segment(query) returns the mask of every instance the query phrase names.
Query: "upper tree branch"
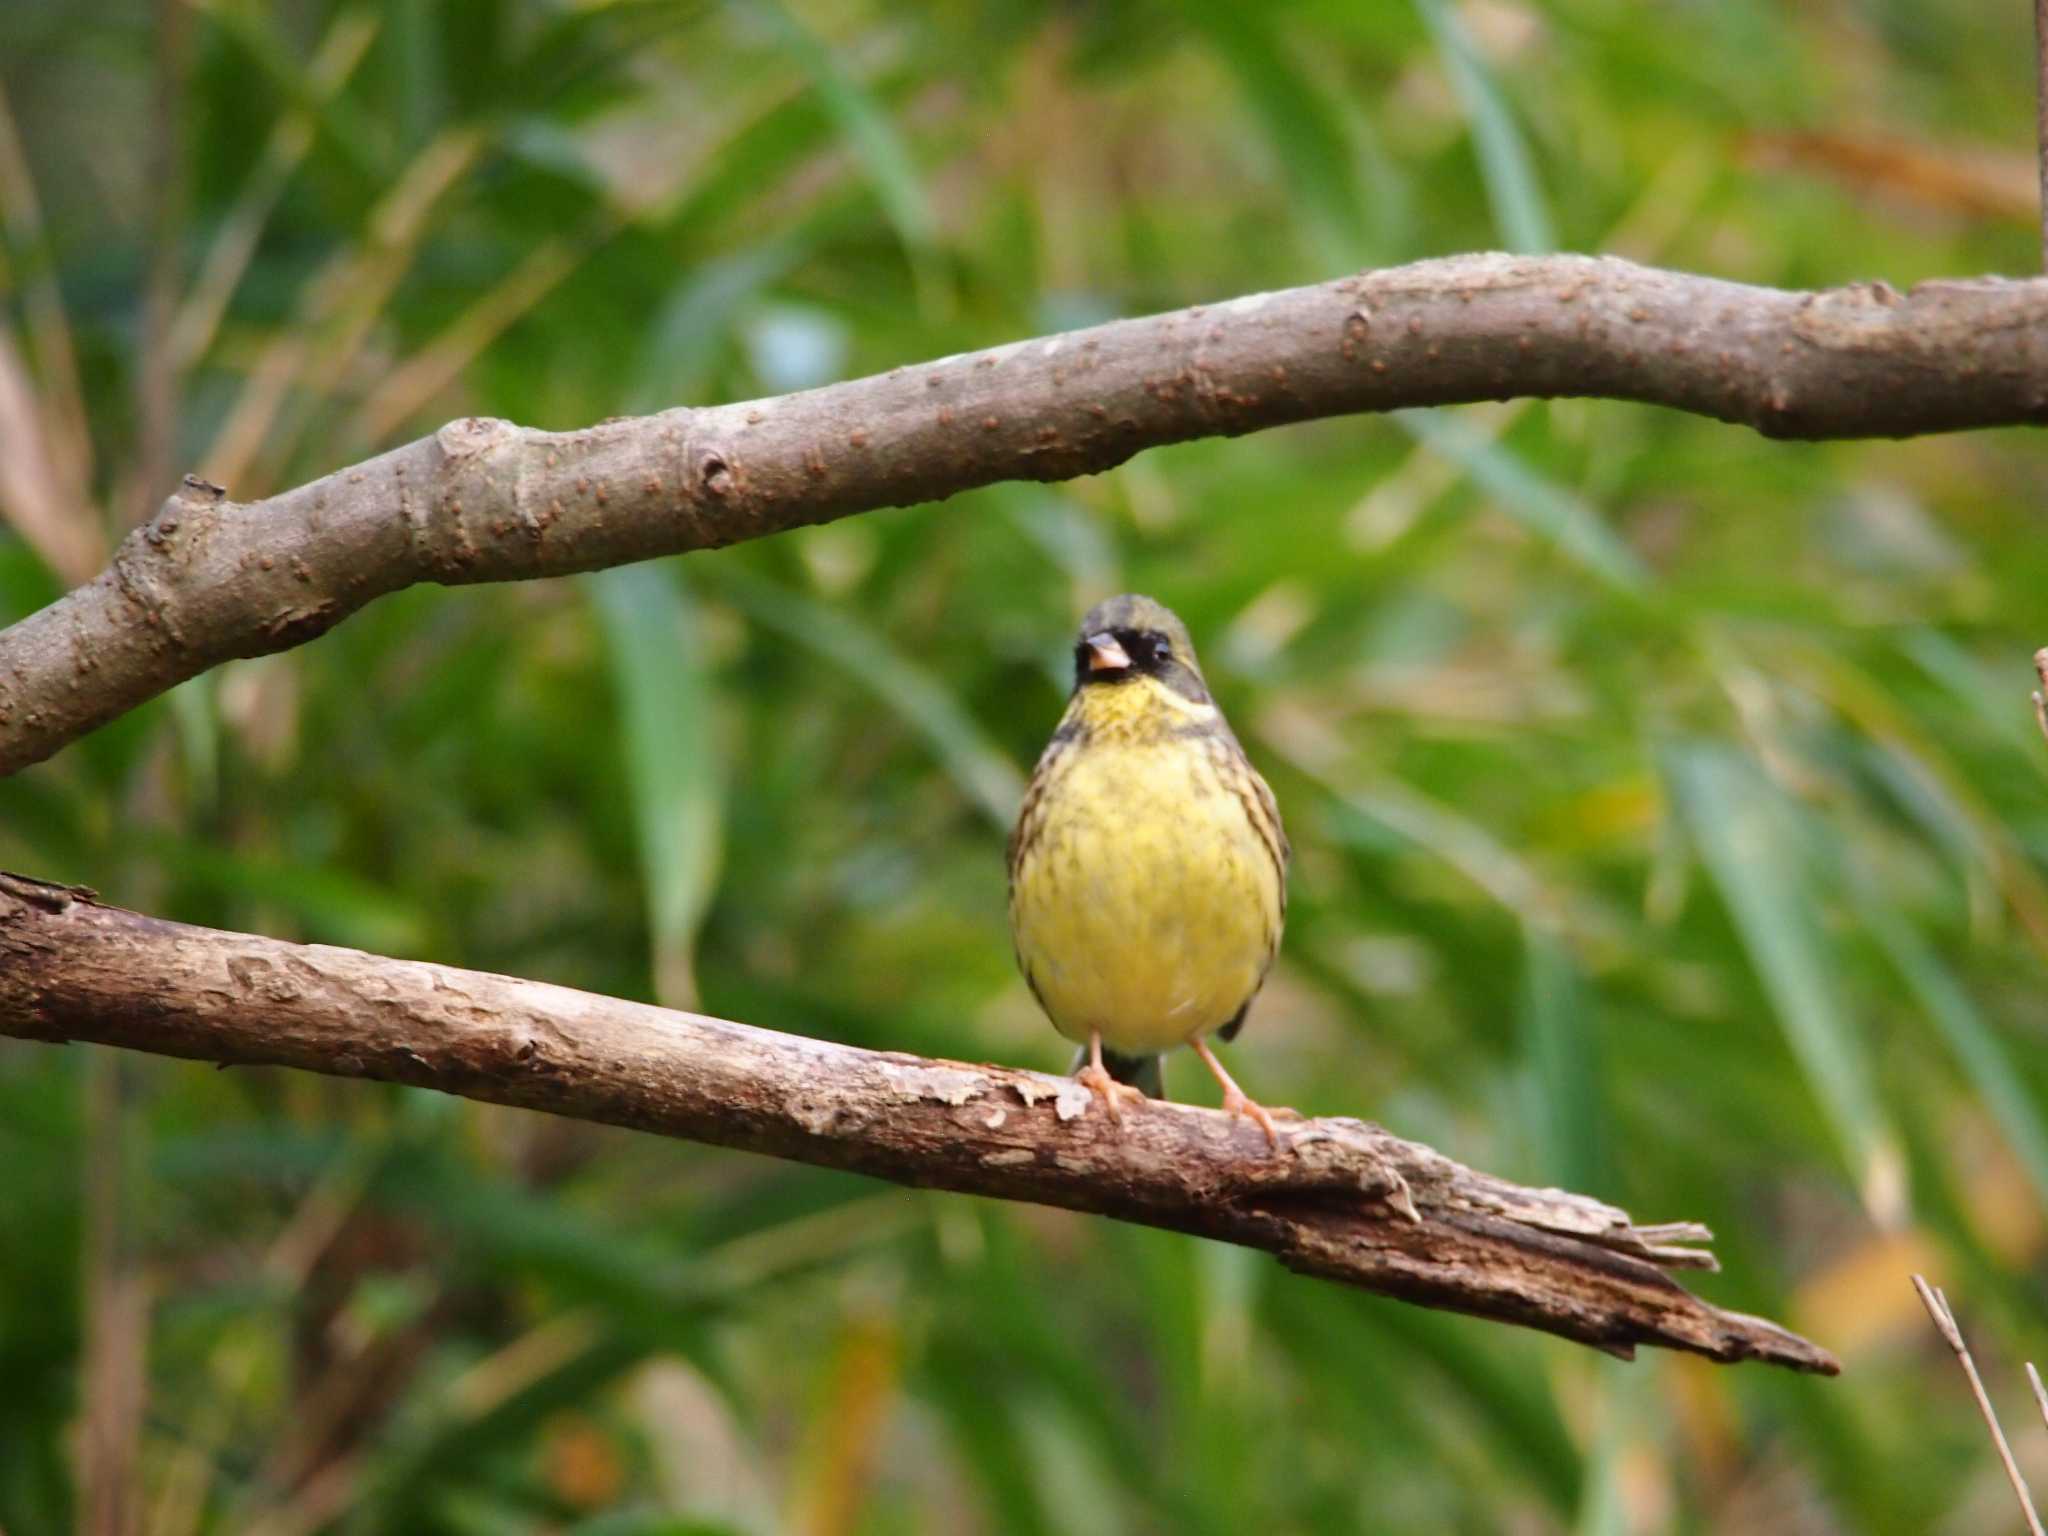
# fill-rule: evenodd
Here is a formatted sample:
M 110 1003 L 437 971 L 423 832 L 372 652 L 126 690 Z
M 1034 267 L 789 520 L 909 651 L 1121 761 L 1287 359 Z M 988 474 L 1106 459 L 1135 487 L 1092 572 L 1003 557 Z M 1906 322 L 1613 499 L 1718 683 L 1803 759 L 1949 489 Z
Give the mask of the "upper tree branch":
M 1611 258 L 1472 256 L 1427 262 L 999 347 L 775 399 L 665 413 L 554 434 L 476 418 L 263 502 L 242 504 L 193 481 L 122 545 L 106 572 L 0 634 L 0 775 L 13 772 L 219 661 L 285 649 L 321 633 L 374 598 L 423 580 L 464 583 L 555 575 L 734 542 L 882 506 L 926 501 L 1007 478 L 1054 480 L 1106 469 L 1149 446 L 1346 413 L 1519 396 L 1603 396 L 1664 404 L 1794 438 L 1899 435 L 2048 420 L 2048 280 L 1984 280 L 1792 293 L 1649 269 Z
M 227 1064 L 273 1064 L 392 1081 L 869 1174 L 896 1182 L 1043 1203 L 1196 1234 L 1269 1251 L 1290 1268 L 1419 1303 L 1550 1331 L 1628 1357 L 1638 1343 L 1833 1374 L 1829 1353 L 1765 1320 L 1720 1310 L 1680 1287 L 1668 1269 L 1713 1266 L 1698 1226 L 1635 1227 L 1626 1213 L 1583 1195 L 1511 1185 L 1353 1119 L 1287 1123 L 1288 1151 L 1272 1156 L 1258 1129 L 1205 1108 L 1147 1102 L 1113 1126 L 1073 1079 L 862 1050 L 512 978 L 169 923 L 100 904 L 87 893 L 0 873 L 0 1037 L 88 1041 Z

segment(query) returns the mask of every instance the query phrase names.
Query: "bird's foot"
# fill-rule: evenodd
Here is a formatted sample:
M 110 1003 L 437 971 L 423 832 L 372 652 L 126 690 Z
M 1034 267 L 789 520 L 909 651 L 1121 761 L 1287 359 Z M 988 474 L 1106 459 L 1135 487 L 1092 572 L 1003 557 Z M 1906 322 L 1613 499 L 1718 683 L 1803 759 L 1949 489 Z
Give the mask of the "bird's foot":
M 1111 1121 L 1121 1124 L 1122 1114 L 1118 1101 L 1122 1097 L 1142 1102 L 1147 1098 L 1143 1091 L 1131 1085 L 1118 1082 L 1102 1065 L 1091 1063 L 1081 1067 L 1075 1075 L 1076 1079 L 1100 1099 Z
M 1225 1090 L 1221 1107 L 1224 1112 L 1234 1117 L 1246 1117 L 1252 1119 L 1265 1133 L 1271 1150 L 1276 1153 L 1283 1147 L 1280 1133 L 1269 1110 L 1250 1098 L 1233 1084 Z M 1299 1118 L 1294 1112 L 1283 1108 L 1281 1112 Z
M 1187 1042 L 1215 1077 L 1223 1090 L 1222 1110 L 1233 1117 L 1249 1117 L 1259 1125 L 1267 1137 L 1271 1151 L 1277 1154 L 1282 1150 L 1282 1140 L 1270 1111 L 1245 1095 L 1203 1038 L 1196 1036 Z M 1281 1112 L 1295 1119 L 1301 1118 L 1296 1111 L 1284 1108 Z

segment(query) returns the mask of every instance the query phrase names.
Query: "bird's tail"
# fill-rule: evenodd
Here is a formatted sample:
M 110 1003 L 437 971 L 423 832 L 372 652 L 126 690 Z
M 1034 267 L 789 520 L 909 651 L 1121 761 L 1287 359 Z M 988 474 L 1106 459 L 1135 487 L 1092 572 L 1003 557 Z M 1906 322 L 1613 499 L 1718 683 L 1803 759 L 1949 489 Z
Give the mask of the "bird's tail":
M 1163 1080 L 1163 1056 L 1158 1054 L 1142 1055 L 1123 1055 L 1104 1049 L 1103 1065 L 1114 1080 L 1137 1088 L 1149 1098 L 1165 1099 Z M 1077 1055 L 1071 1071 L 1077 1072 L 1087 1063 L 1088 1055 L 1085 1046 Z

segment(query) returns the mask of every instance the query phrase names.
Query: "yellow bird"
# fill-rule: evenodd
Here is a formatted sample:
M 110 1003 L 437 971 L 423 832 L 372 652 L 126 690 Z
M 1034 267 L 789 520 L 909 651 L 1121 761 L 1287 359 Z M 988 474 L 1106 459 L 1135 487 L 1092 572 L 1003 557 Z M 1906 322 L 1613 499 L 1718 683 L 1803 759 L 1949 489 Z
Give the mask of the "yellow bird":
M 1059 1032 L 1085 1047 L 1077 1075 L 1119 1120 L 1118 1096 L 1163 1096 L 1161 1053 L 1185 1043 L 1195 1051 L 1222 1085 L 1225 1111 L 1254 1118 L 1277 1150 L 1280 1138 L 1270 1113 L 1245 1095 L 1211 1051 L 1208 1036 L 1234 1039 L 1276 953 L 1284 920 L 1289 849 L 1272 792 L 1248 760 L 1207 690 L 1187 629 L 1171 611 L 1147 596 L 1125 595 L 1106 600 L 1085 616 L 1075 648 L 1075 685 L 1069 704 L 1032 776 L 1009 847 L 1010 914 L 1017 958 L 1029 986 Z

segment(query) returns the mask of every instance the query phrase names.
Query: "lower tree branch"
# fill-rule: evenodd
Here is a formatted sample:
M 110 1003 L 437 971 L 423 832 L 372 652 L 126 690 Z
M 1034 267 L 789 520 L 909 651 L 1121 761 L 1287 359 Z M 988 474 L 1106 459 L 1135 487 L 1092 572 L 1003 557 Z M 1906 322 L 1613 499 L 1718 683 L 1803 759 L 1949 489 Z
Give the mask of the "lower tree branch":
M 1481 255 L 1441 259 L 1021 342 L 772 399 L 662 413 L 557 434 L 476 418 L 261 502 L 235 503 L 224 489 L 193 480 L 123 544 L 102 574 L 0 633 L 0 776 L 16 771 L 184 680 L 228 659 L 283 650 L 317 636 L 377 597 L 425 580 L 457 584 L 554 576 L 745 540 L 874 508 L 933 500 L 1005 479 L 1058 480 L 1107 469 L 1152 446 L 1350 413 L 1523 396 L 1600 396 L 1668 405 L 1791 438 L 1903 435 L 2048 420 L 2048 279 L 1927 282 L 1902 295 L 1881 282 L 1813 293 L 1776 290 L 1653 269 L 1610 258 Z
M 931 1187 L 1057 1206 L 1189 1233 L 1271 1252 L 1290 1268 L 1413 1302 L 1543 1330 L 1629 1358 L 1640 1343 L 1833 1375 L 1839 1368 L 1828 1352 L 1768 1321 L 1715 1308 L 1676 1283 L 1671 1269 L 1715 1267 L 1698 1225 L 1636 1226 L 1625 1212 L 1583 1195 L 1512 1185 L 1354 1119 L 1287 1121 L 1288 1151 L 1272 1156 L 1257 1128 L 1201 1107 L 1147 1102 L 1111 1125 L 1086 1090 L 1068 1078 L 852 1048 L 519 979 L 171 923 L 102 904 L 89 892 L 0 873 L 0 1035 L 55 1042 L 79 1040 L 230 1065 L 273 1065 L 403 1083 Z

